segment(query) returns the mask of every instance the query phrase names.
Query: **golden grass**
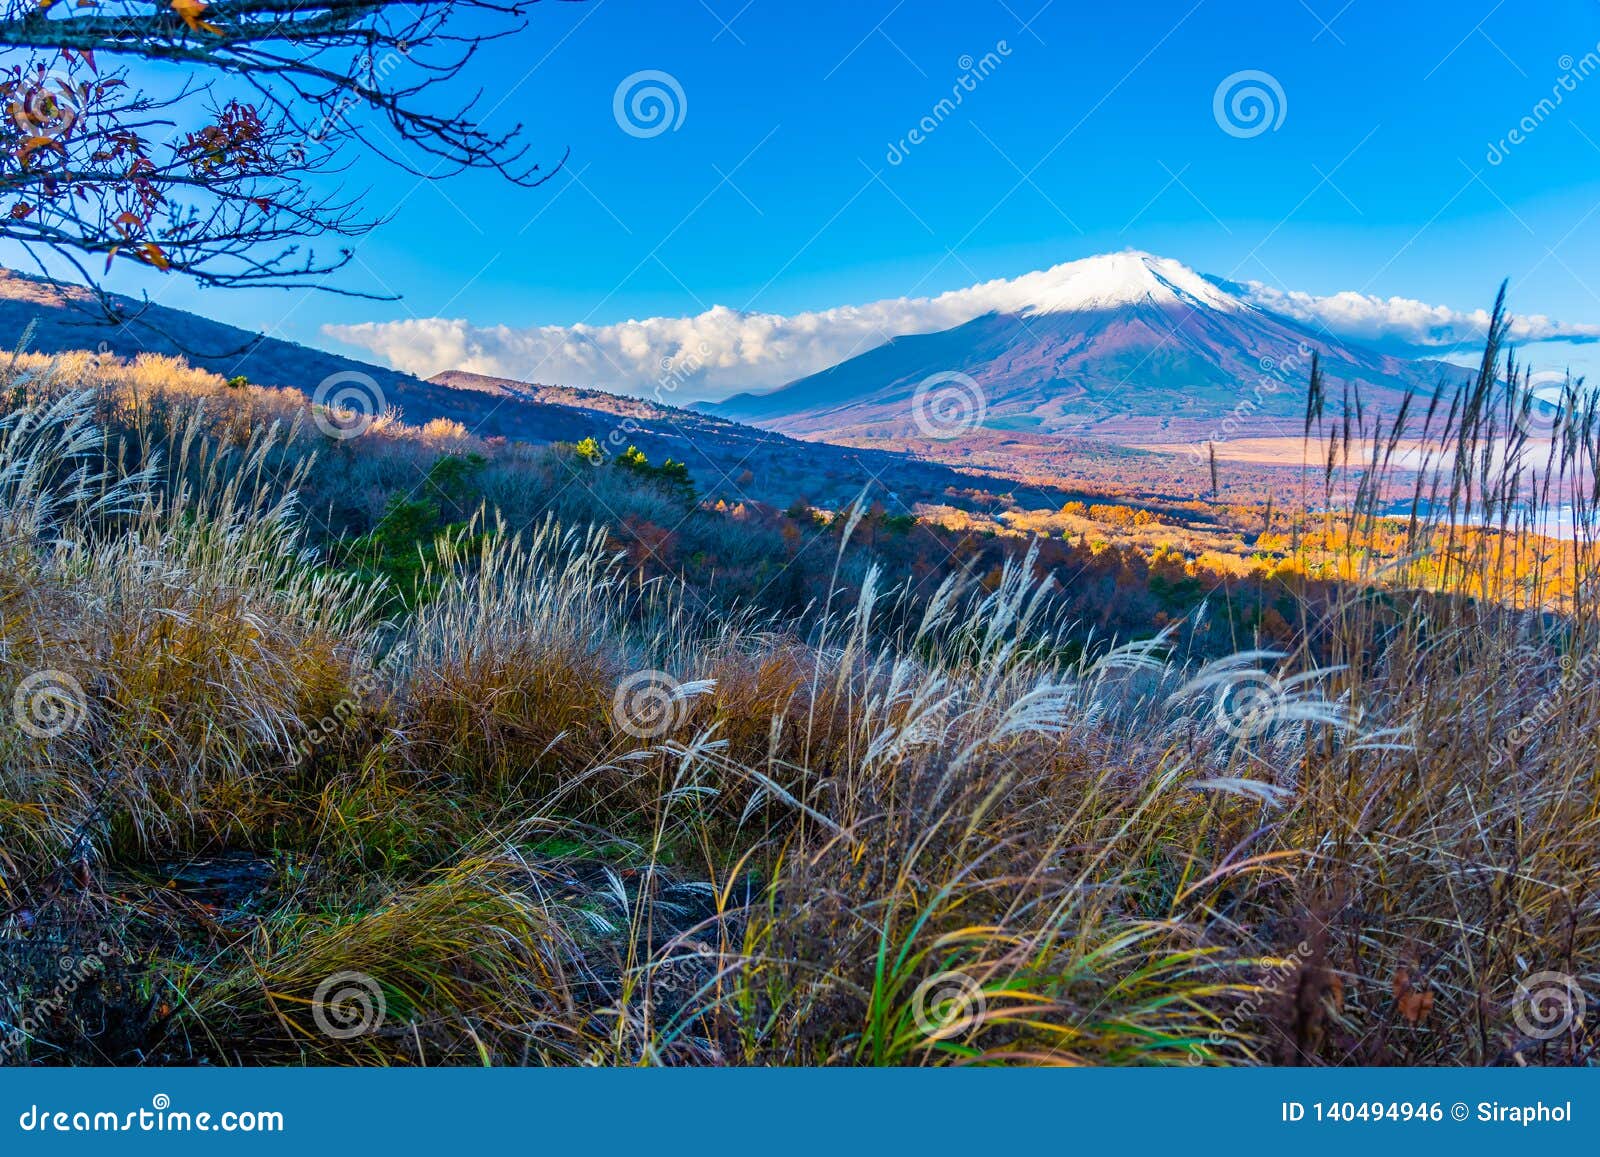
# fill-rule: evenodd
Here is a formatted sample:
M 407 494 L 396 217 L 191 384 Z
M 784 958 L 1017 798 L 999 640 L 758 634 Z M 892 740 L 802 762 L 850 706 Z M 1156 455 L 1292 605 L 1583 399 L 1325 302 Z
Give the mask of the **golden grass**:
M 45 710 L 0 739 L 0 959 L 14 972 L 38 945 L 110 939 L 137 979 L 11 1048 L 11 1059 L 172 1062 L 925 1064 L 1587 1063 L 1593 1042 L 1581 1011 L 1546 1034 L 1517 988 L 1533 973 L 1600 991 L 1596 850 L 1600 843 L 1600 702 L 1586 661 L 1597 635 L 1592 591 L 1575 585 L 1559 618 L 1494 577 L 1497 561 L 1439 523 L 1417 529 L 1418 552 L 1455 541 L 1461 555 L 1418 576 L 1367 574 L 1291 655 L 1252 651 L 1200 668 L 1177 661 L 1162 640 L 1077 649 L 1027 554 L 985 586 L 954 576 L 927 600 L 871 572 L 858 599 L 824 598 L 811 626 L 697 607 L 670 581 L 640 582 L 596 528 L 498 526 L 491 512 L 427 552 L 428 600 L 390 622 L 382 592 L 340 574 L 306 545 L 294 496 L 306 438 L 292 399 L 239 394 L 153 363 L 123 366 L 36 366 L 0 429 L 0 706 L 44 673 L 71 725 Z M 227 850 L 269 865 L 273 883 L 242 901 L 184 891 L 181 865 Z M 19 1024 L 48 976 L 0 995 L 0 1019 Z M 109 1007 L 131 1028 L 115 1042 L 89 1027 Z M 362 437 L 413 438 L 390 422 Z

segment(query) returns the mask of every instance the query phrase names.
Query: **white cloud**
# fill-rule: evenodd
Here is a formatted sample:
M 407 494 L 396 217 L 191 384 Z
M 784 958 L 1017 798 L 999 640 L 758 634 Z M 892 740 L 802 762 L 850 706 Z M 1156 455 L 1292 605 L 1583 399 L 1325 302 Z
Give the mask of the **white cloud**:
M 323 327 L 327 335 L 378 354 L 395 367 L 424 377 L 452 368 L 524 380 L 650 394 L 663 379 L 682 381 L 684 400 L 773 387 L 826 368 L 904 334 L 931 332 L 955 326 L 995 309 L 1021 307 L 1019 279 L 990 283 L 929 298 L 902 298 L 790 315 L 740 311 L 720 305 L 692 317 L 657 317 L 605 325 L 481 327 L 460 319 L 426 319 Z
M 774 387 L 826 368 L 898 336 L 947 329 L 993 311 L 1010 312 L 1104 304 L 1131 289 L 1143 292 L 1149 269 L 1188 297 L 1204 297 L 1210 304 L 1239 307 L 1231 291 L 1247 302 L 1329 330 L 1340 337 L 1419 355 L 1480 341 L 1489 317 L 1483 310 L 1467 313 L 1403 298 L 1384 299 L 1352 292 L 1321 296 L 1279 290 L 1259 283 L 1215 288 L 1175 262 L 1131 253 L 1074 262 L 1015 278 L 997 280 L 931 297 L 899 298 L 791 315 L 740 311 L 719 305 L 691 317 L 658 317 L 601 325 L 485 327 L 460 319 L 435 318 L 324 327 L 327 336 L 365 349 L 399 369 L 423 376 L 454 369 L 537 382 L 600 388 L 682 402 Z M 1566 326 L 1539 315 L 1515 319 L 1511 335 L 1517 342 L 1600 340 L 1600 326 Z
M 1359 343 L 1395 342 L 1418 354 L 1440 352 L 1451 347 L 1480 345 L 1487 332 L 1489 313 L 1482 309 L 1466 312 L 1400 297 L 1383 298 L 1349 291 L 1323 296 L 1277 289 L 1258 282 L 1249 282 L 1243 288 L 1246 301 L 1310 325 L 1322 325 L 1338 336 Z M 1600 326 L 1563 324 L 1541 315 L 1513 316 L 1509 338 L 1516 343 L 1555 341 L 1600 341 Z

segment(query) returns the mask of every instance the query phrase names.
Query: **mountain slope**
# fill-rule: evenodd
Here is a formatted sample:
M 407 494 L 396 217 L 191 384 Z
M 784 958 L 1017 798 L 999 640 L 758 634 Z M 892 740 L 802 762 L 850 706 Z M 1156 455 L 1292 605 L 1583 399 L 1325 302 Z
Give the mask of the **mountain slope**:
M 1026 299 L 943 332 L 902 337 L 767 394 L 742 394 L 707 410 L 802 436 L 895 439 L 918 435 L 945 421 L 959 427 L 1093 435 L 1129 442 L 1295 433 L 1301 422 L 1311 350 L 1318 350 L 1330 379 L 1360 384 L 1364 400 L 1383 409 L 1398 405 L 1406 388 L 1432 388 L 1439 368 L 1364 350 L 1253 306 L 1218 284 L 1169 259 L 1131 252 L 1084 259 L 1018 281 Z
M 859 450 L 806 442 L 716 416 L 600 391 L 541 385 L 452 371 L 428 380 L 225 325 L 188 312 L 157 305 L 146 307 L 137 325 L 120 327 L 105 320 L 86 290 L 68 288 L 64 297 L 38 279 L 0 269 L 0 346 L 13 350 L 26 338 L 27 352 L 49 354 L 88 349 L 128 359 L 143 353 L 178 357 L 223 376 L 243 375 L 256 385 L 298 389 L 313 398 L 321 382 L 334 375 L 363 375 L 377 385 L 378 405 L 395 409 L 412 425 L 439 418 L 457 421 L 475 434 L 531 443 L 576 442 L 592 437 L 611 454 L 636 444 L 654 463 L 672 457 L 685 462 L 702 494 L 732 502 L 752 499 L 786 506 L 799 497 L 826 507 L 839 507 L 872 484 L 878 497 L 897 492 L 906 504 L 916 501 L 961 502 L 959 494 L 1014 487 L 1012 480 L 998 485 L 987 472 L 964 473 L 885 450 Z M 1047 486 L 1039 490 L 1040 502 L 1060 502 L 1064 492 Z M 140 304 L 123 298 L 122 306 L 133 312 Z
M 408 390 L 422 384 L 419 379 L 403 373 L 240 329 L 189 312 L 113 295 L 120 309 L 135 320 L 120 326 L 108 321 L 87 289 L 69 286 L 58 289 L 39 279 L 0 268 L 0 339 L 9 350 L 27 334 L 26 352 L 49 353 L 90 349 L 128 359 L 142 353 L 183 357 L 193 365 L 227 377 L 242 375 L 259 385 L 300 388 L 310 395 L 324 379 L 334 374 L 357 372 L 370 376 L 384 389 Z
M 989 490 L 1017 491 L 1017 479 L 984 464 L 968 472 L 885 449 L 862 449 L 808 441 L 695 410 L 594 390 L 535 384 L 452 370 L 429 380 L 461 393 L 495 398 L 510 406 L 536 409 L 548 440 L 576 442 L 591 436 L 611 455 L 636 445 L 653 463 L 670 458 L 686 463 L 704 496 L 732 503 L 752 498 L 784 507 L 801 497 L 821 507 L 839 509 L 869 486 L 898 513 L 920 500 L 964 506 L 976 495 Z M 1051 505 L 1065 500 L 1068 489 L 1039 483 L 1024 488 L 1030 501 Z

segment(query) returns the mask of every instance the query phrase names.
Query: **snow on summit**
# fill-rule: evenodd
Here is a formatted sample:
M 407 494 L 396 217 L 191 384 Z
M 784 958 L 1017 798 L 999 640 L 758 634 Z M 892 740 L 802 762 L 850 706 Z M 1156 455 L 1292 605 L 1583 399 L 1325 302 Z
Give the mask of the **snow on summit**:
M 968 292 L 992 291 L 996 311 L 1027 314 L 1093 311 L 1147 303 L 1159 305 L 1195 305 L 1230 311 L 1246 308 L 1243 303 L 1176 260 L 1131 250 L 1081 259 L 1006 281 L 992 282 Z

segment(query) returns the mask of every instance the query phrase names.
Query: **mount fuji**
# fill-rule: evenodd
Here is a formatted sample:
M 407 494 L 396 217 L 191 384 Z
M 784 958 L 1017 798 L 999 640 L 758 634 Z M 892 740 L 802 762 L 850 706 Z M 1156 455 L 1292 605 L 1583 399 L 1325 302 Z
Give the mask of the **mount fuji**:
M 721 416 L 804 437 L 857 440 L 915 438 L 928 430 L 921 411 L 930 387 L 965 394 L 958 401 L 973 430 L 1093 436 L 1131 444 L 1196 438 L 1299 433 L 1312 351 L 1319 353 L 1335 401 L 1346 384 L 1359 387 L 1363 403 L 1386 411 L 1398 405 L 1407 389 L 1431 390 L 1446 367 L 1371 351 L 1252 304 L 1226 280 L 1205 276 L 1174 260 L 1134 250 L 1076 260 L 1005 283 L 1005 292 L 990 312 L 948 330 L 900 337 L 770 392 L 740 394 L 705 408 Z

